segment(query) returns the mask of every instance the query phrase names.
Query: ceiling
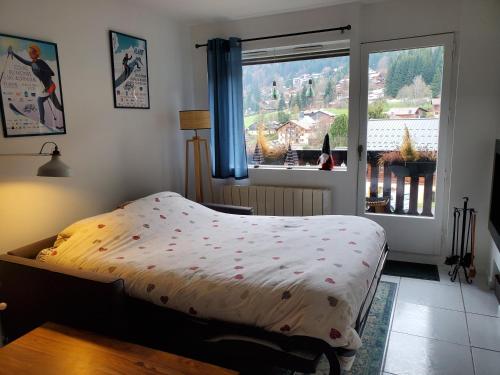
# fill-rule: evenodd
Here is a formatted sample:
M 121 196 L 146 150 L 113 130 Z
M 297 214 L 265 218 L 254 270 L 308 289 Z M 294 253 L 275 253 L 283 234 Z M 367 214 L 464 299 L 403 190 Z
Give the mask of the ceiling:
M 146 5 L 164 11 L 173 18 L 193 24 L 232 20 L 296 11 L 321 7 L 356 1 L 357 0 L 129 0 L 137 4 Z M 371 2 L 375 0 L 365 0 L 361 2 Z

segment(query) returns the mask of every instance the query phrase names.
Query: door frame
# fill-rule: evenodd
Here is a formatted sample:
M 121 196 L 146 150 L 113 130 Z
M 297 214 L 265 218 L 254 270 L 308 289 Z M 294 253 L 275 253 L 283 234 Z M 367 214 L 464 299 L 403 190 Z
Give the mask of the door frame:
M 453 113 L 450 106 L 452 94 L 452 78 L 454 67 L 453 57 L 455 48 L 455 33 L 444 33 L 432 35 L 361 43 L 360 62 L 359 127 L 358 145 L 364 147 L 360 157 L 358 154 L 358 191 L 356 203 L 356 211 L 358 215 L 374 219 L 378 217 L 391 217 L 395 219 L 407 221 L 412 220 L 432 220 L 434 225 L 438 227 L 432 253 L 431 251 L 426 255 L 441 255 L 446 245 L 446 237 L 448 221 L 446 213 L 449 207 L 450 197 L 450 181 L 453 127 L 451 117 Z M 430 47 L 439 46 L 444 46 L 443 61 L 443 70 L 440 121 L 438 148 L 438 161 L 436 169 L 436 184 L 435 213 L 434 217 L 420 217 L 401 215 L 366 213 L 365 208 L 367 153 L 366 154 L 368 111 L 368 79 L 369 57 L 370 53 Z M 403 252 L 414 252 L 409 250 Z

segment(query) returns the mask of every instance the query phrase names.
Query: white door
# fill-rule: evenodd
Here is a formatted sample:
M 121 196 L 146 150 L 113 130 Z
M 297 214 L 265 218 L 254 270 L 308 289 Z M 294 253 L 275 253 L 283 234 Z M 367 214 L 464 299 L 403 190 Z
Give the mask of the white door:
M 396 251 L 436 255 L 440 254 L 443 242 L 446 210 L 448 206 L 447 179 L 449 155 L 451 147 L 448 117 L 453 39 L 453 34 L 437 35 L 368 43 L 361 45 L 361 70 L 358 196 L 358 214 L 368 217 L 383 226 L 386 230 L 390 249 Z

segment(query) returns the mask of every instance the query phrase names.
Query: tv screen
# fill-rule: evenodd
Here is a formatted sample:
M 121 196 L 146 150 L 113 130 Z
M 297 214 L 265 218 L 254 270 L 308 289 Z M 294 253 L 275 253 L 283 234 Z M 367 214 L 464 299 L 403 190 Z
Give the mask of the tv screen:
M 490 219 L 489 226 L 491 234 L 496 244 L 498 249 L 500 250 L 500 140 L 496 141 L 495 157 L 493 171 L 493 179 L 491 195 L 490 215 Z

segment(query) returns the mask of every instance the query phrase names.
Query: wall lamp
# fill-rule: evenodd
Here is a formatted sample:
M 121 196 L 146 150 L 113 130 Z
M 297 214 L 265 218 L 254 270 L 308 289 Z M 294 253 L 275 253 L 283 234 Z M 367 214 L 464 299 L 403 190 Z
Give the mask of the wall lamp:
M 63 163 L 60 159 L 61 154 L 58 147 L 56 143 L 52 142 L 45 142 L 40 149 L 39 153 L 26 153 L 4 154 L 0 154 L 0 156 L 51 156 L 51 160 L 38 168 L 37 176 L 46 177 L 71 177 L 71 171 L 70 167 Z M 51 153 L 44 152 L 44 147 L 49 144 L 51 144 L 55 147 Z

